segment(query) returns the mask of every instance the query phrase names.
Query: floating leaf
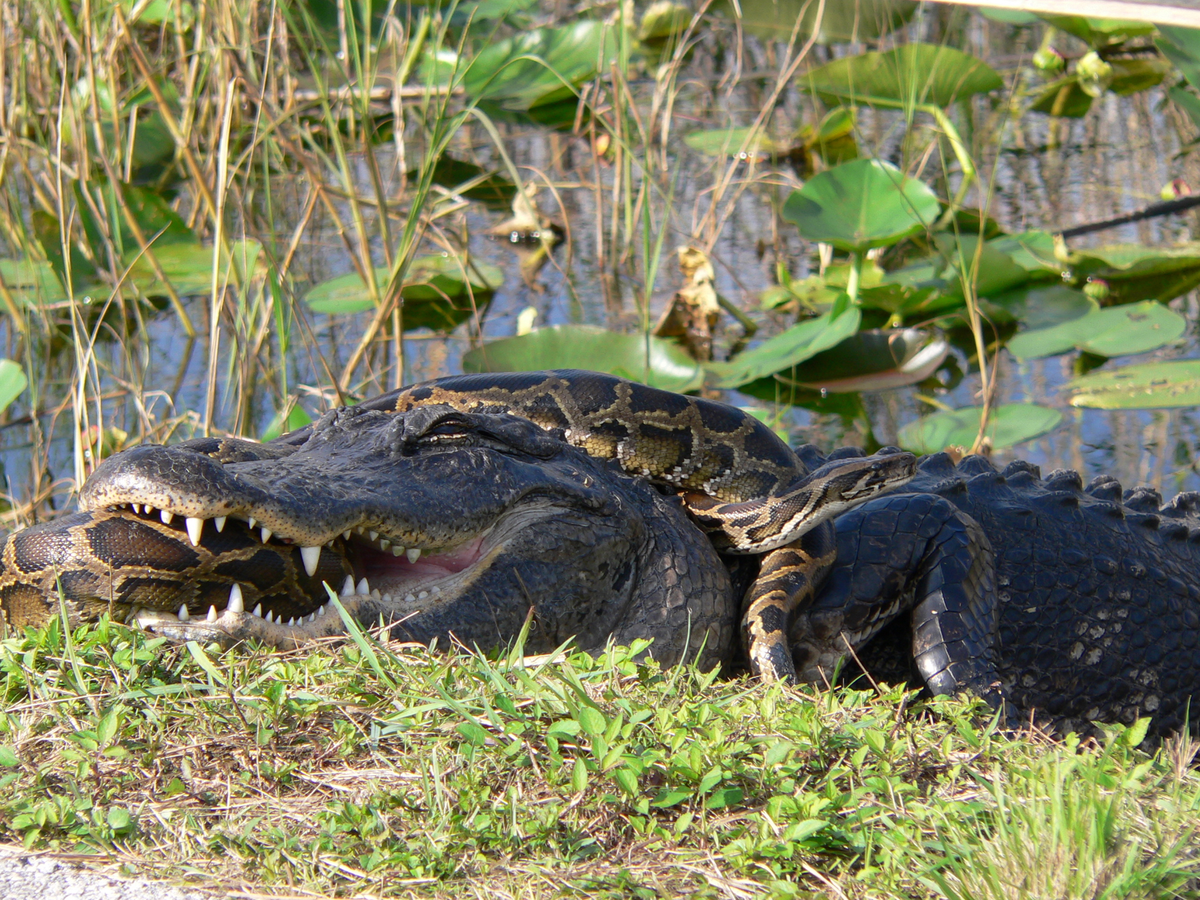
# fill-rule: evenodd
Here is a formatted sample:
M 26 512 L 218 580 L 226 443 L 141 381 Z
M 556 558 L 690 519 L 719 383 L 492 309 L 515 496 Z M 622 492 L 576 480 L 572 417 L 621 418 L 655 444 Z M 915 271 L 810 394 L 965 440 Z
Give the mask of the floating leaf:
M 821 351 L 836 345 L 856 332 L 861 321 L 861 311 L 851 304 L 844 293 L 830 312 L 816 318 L 799 323 L 753 348 L 738 354 L 732 361 L 708 363 L 704 366 L 714 387 L 735 388 L 772 374 L 786 370 Z
M 1133 38 L 1153 34 L 1156 26 L 1148 22 L 1070 15 L 1054 15 L 1044 14 L 1040 17 L 1055 27 L 1079 38 L 1095 49 L 1123 43 Z
M 816 175 L 799 190 L 792 193 L 784 205 L 783 216 L 798 226 L 802 235 L 810 240 L 828 243 L 839 249 L 852 252 L 889 245 L 921 231 L 935 219 L 940 211 L 940 204 L 931 190 L 921 182 L 907 177 L 891 164 L 876 159 L 861 159 L 851 161 Z
M 6 409 L 26 388 L 28 384 L 28 379 L 21 366 L 17 362 L 7 359 L 0 359 L 0 411 Z
M 731 127 L 727 128 L 688 132 L 682 138 L 686 145 L 697 152 L 712 156 L 735 156 L 745 146 L 743 158 L 788 153 L 788 142 L 776 141 L 760 129 L 749 143 L 745 142 L 753 130 L 749 127 Z
M 905 0 L 856 0 L 852 3 L 839 2 L 820 5 L 807 0 L 717 0 L 710 9 L 735 20 L 747 31 L 769 41 L 779 40 L 786 41 L 799 34 L 802 38 L 812 34 L 816 27 L 818 41 L 825 43 L 855 40 L 875 40 L 906 22 L 914 15 L 919 4 Z
M 532 371 L 559 368 L 578 368 L 606 372 L 663 389 L 683 392 L 698 388 L 703 381 L 699 365 L 675 343 L 645 335 L 618 334 L 598 327 L 583 325 L 559 325 L 536 330 L 522 336 L 491 342 L 464 354 L 462 364 L 465 372 Z
M 477 55 L 463 75 L 462 85 L 468 96 L 480 100 L 489 100 L 507 109 L 526 110 L 558 100 L 574 98 L 578 86 L 607 71 L 616 58 L 616 40 L 608 26 L 596 20 L 583 20 L 563 27 L 534 29 L 509 38 L 493 42 Z
M 1106 409 L 1150 409 L 1200 406 L 1200 360 L 1178 360 L 1128 366 L 1115 370 L 1094 372 L 1069 382 L 1067 388 L 1075 392 L 1070 401 L 1073 406 Z
M 437 159 L 432 172 L 433 181 L 457 194 L 483 203 L 490 208 L 509 210 L 516 195 L 515 183 L 496 172 L 486 170 L 476 164 L 456 159 L 448 155 L 442 155 Z M 407 172 L 408 179 L 415 181 L 419 175 L 418 169 Z
M 1155 43 L 1164 56 L 1177 67 L 1186 80 L 1195 88 L 1200 89 L 1200 30 L 1165 25 L 1161 25 Z
M 1043 329 L 1075 320 L 1099 310 L 1098 303 L 1079 290 L 1062 284 L 1033 283 L 992 297 L 989 302 L 1020 322 L 1027 330 Z
M 1077 281 L 1092 278 L 1103 280 L 1108 285 L 1110 305 L 1148 299 L 1167 301 L 1183 294 L 1200 284 L 1200 242 L 1188 242 L 1171 247 L 1159 248 L 1136 244 L 1125 244 L 1084 250 L 1071 253 L 1069 259 L 1072 273 Z
M 942 411 L 912 422 L 900 429 L 898 437 L 902 446 L 918 453 L 935 453 L 952 446 L 970 447 L 978 436 L 982 407 L 969 407 L 950 411 Z M 1063 415 L 1059 411 L 1031 404 L 1007 404 L 990 410 L 985 434 L 994 449 L 1005 448 L 1049 432 L 1058 425 Z
M 67 295 L 53 268 L 50 264 L 26 258 L 20 260 L 0 259 L 0 277 L 6 287 L 20 303 L 30 306 L 46 305 L 67 300 Z
M 872 51 L 864 54 L 839 59 L 806 73 L 801 80 L 804 87 L 825 97 L 855 101 L 870 105 L 873 99 L 909 104 L 914 103 L 945 107 L 974 95 L 1003 88 L 1003 81 L 993 69 L 981 60 L 948 46 L 919 43 L 911 43 L 883 52 Z
M 1058 117 L 1081 118 L 1088 113 L 1094 98 L 1084 90 L 1076 76 L 1071 74 L 1055 81 L 1045 87 L 1030 107 L 1032 111 Z
M 404 299 L 403 324 L 405 331 L 422 327 L 445 331 L 452 330 L 476 311 L 471 302 L 472 293 L 479 302 L 488 298 L 503 281 L 503 274 L 499 268 L 486 263 L 474 261 L 464 269 L 462 261 L 447 254 L 415 258 L 409 267 L 401 293 Z M 305 302 L 316 312 L 332 314 L 351 314 L 375 308 L 367 286 L 356 272 L 318 284 L 305 297 Z M 390 272 L 385 266 L 374 271 L 377 286 L 386 285 Z
M 160 246 L 156 243 L 153 248 L 154 259 L 178 295 L 184 296 L 208 293 L 212 289 L 214 248 L 197 243 L 170 243 Z M 218 264 L 218 286 L 242 284 L 253 271 L 262 246 L 255 240 L 240 240 L 231 243 L 232 259 L 222 255 Z M 150 261 L 146 256 L 135 250 L 129 253 L 132 263 L 127 277 L 147 296 L 160 295 L 165 292 L 165 286 L 159 278 Z
M 1106 357 L 1130 355 L 1147 351 L 1171 342 L 1182 335 L 1186 329 L 1186 320 L 1154 300 L 1137 304 L 1096 310 L 1084 316 L 1044 328 L 1022 332 L 1009 341 L 1008 348 L 1019 360 L 1032 359 L 1063 353 L 1075 348 Z
M 782 384 L 829 393 L 841 393 L 886 390 L 917 383 L 931 376 L 946 358 L 950 349 L 948 342 L 918 329 L 907 328 L 885 330 L 875 329 L 861 331 L 795 367 L 789 377 L 779 376 Z
M 1056 278 L 1060 276 L 1062 267 L 1055 254 L 1054 238 L 1050 233 L 1040 230 L 1029 231 L 1005 235 L 989 240 L 988 246 L 1009 256 L 1011 260 L 1022 267 L 1032 276 L 1041 276 L 1049 278 Z

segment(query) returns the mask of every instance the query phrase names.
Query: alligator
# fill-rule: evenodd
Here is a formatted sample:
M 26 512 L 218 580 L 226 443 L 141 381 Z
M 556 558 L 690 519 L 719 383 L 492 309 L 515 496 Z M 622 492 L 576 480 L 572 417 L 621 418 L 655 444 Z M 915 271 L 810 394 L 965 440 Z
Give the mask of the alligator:
M 914 467 L 907 453 L 799 448 L 790 462 L 748 418 L 727 408 L 581 373 L 542 373 L 517 379 L 445 380 L 328 413 L 310 428 L 266 444 L 220 438 L 133 448 L 103 462 L 80 494 L 84 511 L 12 535 L 0 553 L 0 607 L 11 625 L 37 624 L 64 609 L 74 621 L 108 612 L 178 639 L 258 640 L 284 647 L 345 633 L 344 615 L 366 626 L 385 625 L 394 639 L 494 649 L 527 630 L 526 652 L 547 652 L 571 638 L 583 650 L 651 638 L 650 654 L 665 665 L 735 666 L 753 645 L 754 623 L 737 628 L 744 601 L 770 600 L 793 545 L 829 526 L 831 543 L 819 568 L 805 570 L 796 603 L 760 605 L 760 633 L 782 632 L 797 680 L 827 684 L 850 657 L 872 672 L 914 676 L 935 695 L 967 690 L 1004 709 L 1010 721 L 1030 720 L 1063 732 L 1151 717 L 1151 736 L 1195 728 L 1188 705 L 1200 686 L 1200 494 L 1180 494 L 1164 506 L 1158 493 L 1100 477 L 1085 488 L 1076 472 L 1057 471 L 1041 479 L 1037 467 L 1017 461 L 1000 471 L 982 457 L 928 456 Z M 769 460 L 770 484 L 730 487 Z M 542 406 L 511 402 L 525 389 L 554 400 Z M 762 529 L 769 509 L 779 504 L 793 512 L 771 514 L 783 530 Z M 584 388 L 601 393 L 572 411 Z

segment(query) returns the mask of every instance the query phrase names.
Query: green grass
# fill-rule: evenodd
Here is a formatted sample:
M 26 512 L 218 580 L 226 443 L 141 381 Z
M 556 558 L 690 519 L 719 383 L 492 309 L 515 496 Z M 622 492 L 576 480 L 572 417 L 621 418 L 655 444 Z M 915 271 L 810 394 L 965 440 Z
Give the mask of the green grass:
M 1200 896 L 1200 779 L 1185 763 L 1195 746 L 1175 744 L 1150 757 L 1128 746 L 1137 737 L 1118 730 L 1102 745 L 995 734 L 975 707 L 963 701 L 918 702 L 902 691 L 795 691 L 680 669 L 664 672 L 618 647 L 598 660 L 579 654 L 543 662 L 438 653 L 362 640 L 324 651 L 289 654 L 180 647 L 104 622 L 65 637 L 58 628 L 2 642 L 5 711 L 0 717 L 0 836 L 28 846 L 91 854 L 143 874 L 260 891 L 395 896 L 536 896 L 1123 897 Z

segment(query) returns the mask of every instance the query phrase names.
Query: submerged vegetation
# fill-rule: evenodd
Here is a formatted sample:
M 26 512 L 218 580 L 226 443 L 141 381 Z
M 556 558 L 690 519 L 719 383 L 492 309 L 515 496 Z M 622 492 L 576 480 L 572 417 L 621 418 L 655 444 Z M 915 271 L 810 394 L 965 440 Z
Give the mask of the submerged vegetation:
M 1200 32 L 1135 23 L 931 7 L 893 0 L 566 6 L 507 0 L 459 4 L 124 0 L 105 6 L 1 0 L 3 108 L 0 112 L 0 388 L 9 525 L 28 523 L 66 505 L 97 459 L 129 444 L 227 432 L 270 438 L 327 408 L 405 383 L 452 372 L 577 367 L 605 370 L 677 390 L 729 391 L 787 430 L 801 409 L 868 444 L 898 442 L 913 450 L 1008 447 L 1060 428 L 1060 408 L 1003 400 L 1004 364 L 1060 359 L 1073 407 L 1136 409 L 1200 406 L 1200 361 L 1176 358 L 1193 323 L 1200 250 L 1178 218 L 1168 239 L 1126 244 L 1064 237 L 1078 211 L 1055 223 L 996 201 L 1009 160 L 1032 158 L 1049 167 L 1079 151 L 1069 141 L 1119 103 L 1137 104 L 1182 173 L 1192 165 L 1200 116 Z M 800 692 L 636 665 L 628 651 L 534 662 L 401 652 L 364 639 L 328 652 L 294 655 L 175 647 L 105 622 L 71 633 L 55 627 L 0 642 L 5 702 L 0 718 L 0 835 L 31 847 L 87 852 L 134 869 L 258 890 L 427 895 L 1121 897 L 1200 896 L 1200 792 L 1187 739 L 1145 756 L 1136 726 L 1095 745 L 999 735 L 964 702 L 924 702 L 893 688 Z M 1188 204 L 1186 178 L 1164 178 L 1162 197 L 1133 197 L 1114 184 L 1109 219 L 1159 199 Z M 902 387 L 917 401 L 900 416 L 879 415 L 878 397 Z M 1197 454 L 1160 449 L 1187 478 Z

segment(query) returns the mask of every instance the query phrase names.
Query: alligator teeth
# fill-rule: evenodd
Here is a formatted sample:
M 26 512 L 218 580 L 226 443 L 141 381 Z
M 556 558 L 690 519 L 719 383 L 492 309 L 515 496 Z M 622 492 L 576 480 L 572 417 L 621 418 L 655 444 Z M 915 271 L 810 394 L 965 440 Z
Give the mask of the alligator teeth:
M 227 518 L 226 516 L 215 517 L 213 521 L 217 532 L 222 532 L 225 526 Z
M 202 533 L 204 521 L 202 518 L 192 517 L 185 517 L 185 523 L 189 538 L 193 546 L 198 546 Z
M 190 617 L 189 612 L 186 605 L 181 605 L 178 611 L 177 615 L 180 621 L 188 621 Z
M 144 515 L 152 515 L 156 509 L 149 504 L 145 504 L 143 508 Z
M 321 548 L 318 544 L 317 546 L 301 547 L 300 552 L 305 570 L 308 576 L 312 577 L 315 573 L 320 559 Z
M 256 521 L 255 517 L 251 516 L 247 518 L 247 527 L 252 530 L 256 526 Z
M 133 503 L 131 506 L 132 510 L 136 513 L 141 514 L 141 504 Z
M 261 529 L 262 542 L 265 544 L 269 541 L 273 533 L 271 530 L 263 526 Z
M 273 613 L 269 611 L 264 616 L 265 623 L 274 624 Z
M 389 593 L 384 593 L 381 598 L 382 603 L 391 604 L 393 601 L 392 595 Z
M 378 532 L 374 531 L 369 531 L 368 533 L 371 541 L 376 541 L 378 538 Z
M 327 613 L 327 609 L 328 603 L 318 608 L 316 615 L 319 617 L 324 617 Z
M 304 621 L 304 623 L 312 623 L 316 617 L 316 613 L 314 612 L 309 615 Z
M 339 593 L 340 596 L 352 596 L 355 592 L 355 581 L 352 575 L 347 575 L 344 583 Z
M 365 578 L 360 579 L 356 587 L 356 594 L 365 596 L 371 593 L 367 579 Z
M 173 513 L 172 513 L 164 509 L 160 511 L 160 518 L 163 524 L 170 525 L 173 519 Z
M 206 618 L 207 622 L 211 623 L 216 621 L 218 617 L 218 613 L 214 605 L 210 605 Z
M 229 597 L 226 608 L 230 612 L 240 613 L 244 612 L 244 600 L 242 591 L 239 584 L 235 583 L 231 588 Z
M 399 545 L 392 546 L 392 552 L 393 556 L 398 557 L 404 555 L 406 551 L 404 547 Z
M 262 618 L 262 607 L 260 602 L 253 608 L 252 615 L 257 617 Z
M 414 563 L 418 561 L 422 552 L 420 548 L 409 548 L 406 552 L 407 558 L 410 563 Z
M 387 550 L 392 542 L 386 539 L 381 539 L 379 542 L 380 550 Z
M 416 602 L 416 598 L 414 594 L 410 593 L 404 597 L 406 603 L 412 603 Z
M 343 540 L 349 540 L 352 534 L 351 530 L 347 529 L 347 530 L 343 532 Z
M 296 621 L 295 617 L 291 617 L 287 623 L 288 627 L 294 627 L 296 623 Z
M 429 595 L 428 591 L 422 591 L 418 593 L 417 598 L 419 600 L 423 600 L 427 599 Z

